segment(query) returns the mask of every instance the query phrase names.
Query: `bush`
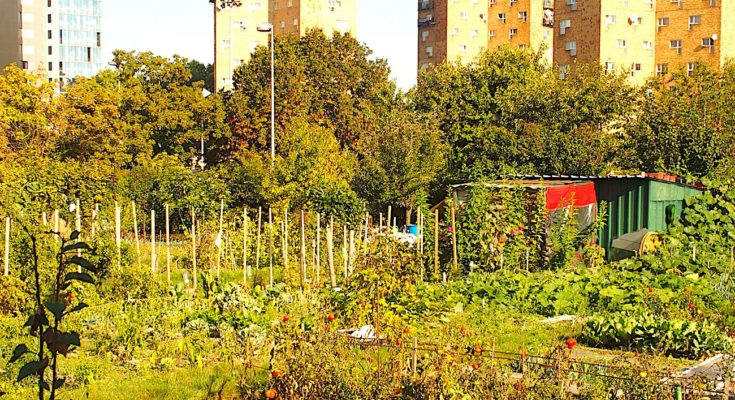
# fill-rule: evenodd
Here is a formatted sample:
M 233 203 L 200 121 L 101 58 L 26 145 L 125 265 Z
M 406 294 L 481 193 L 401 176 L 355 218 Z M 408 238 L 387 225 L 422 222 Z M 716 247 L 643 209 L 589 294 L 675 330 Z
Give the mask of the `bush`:
M 12 276 L 0 276 L 0 314 L 5 315 L 11 315 L 15 316 L 23 313 L 24 305 L 29 303 L 30 299 L 25 290 L 25 283 L 19 279 Z

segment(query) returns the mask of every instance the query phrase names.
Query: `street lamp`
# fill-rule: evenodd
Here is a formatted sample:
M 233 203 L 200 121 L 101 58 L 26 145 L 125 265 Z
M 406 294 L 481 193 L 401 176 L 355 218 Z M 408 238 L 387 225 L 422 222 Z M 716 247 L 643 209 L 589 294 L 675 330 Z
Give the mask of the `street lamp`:
M 273 167 L 275 159 L 275 111 L 274 75 L 274 28 L 272 24 L 268 23 L 269 24 L 263 24 L 257 27 L 257 32 L 269 33 L 270 37 L 271 63 L 271 167 Z

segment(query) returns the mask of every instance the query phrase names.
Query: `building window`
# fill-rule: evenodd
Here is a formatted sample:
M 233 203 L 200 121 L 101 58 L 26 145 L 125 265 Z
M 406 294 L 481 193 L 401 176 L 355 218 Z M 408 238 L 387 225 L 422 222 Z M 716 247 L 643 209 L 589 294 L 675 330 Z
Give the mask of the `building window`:
M 496 30 L 490 30 L 488 33 L 488 38 L 491 39 L 495 37 L 496 35 Z
M 97 47 L 101 47 L 101 33 L 97 31 L 96 36 Z
M 273 9 L 275 10 L 279 10 L 279 4 L 278 2 L 274 2 Z
M 643 49 L 648 51 L 651 56 L 653 55 L 653 42 L 651 41 L 643 41 Z
M 517 29 L 515 28 L 511 28 L 509 31 L 509 38 L 511 39 L 515 36 L 517 35 Z
M 565 78 L 568 71 L 568 64 L 561 64 L 563 65 L 559 65 L 559 78 L 563 80 Z
M 467 13 L 463 11 L 464 12 L 460 12 L 460 16 L 463 20 L 467 21 L 468 19 L 468 15 Z
M 664 76 L 668 74 L 668 64 L 657 64 L 656 67 L 656 76 L 660 76 L 658 77 Z
M 222 42 L 222 47 L 225 48 L 229 48 L 231 43 L 229 39 L 223 39 Z
M 285 29 L 286 25 L 285 21 L 281 21 L 280 23 L 280 27 L 281 29 Z
M 298 18 L 295 18 L 292 23 L 293 23 L 294 28 L 295 27 L 298 27 L 299 22 Z
M 487 19 L 486 14 L 482 13 L 479 15 L 481 20 L 484 21 L 488 20 Z
M 92 56 L 91 47 L 87 47 L 87 62 L 92 62 Z
M 527 22 L 527 13 L 526 11 L 522 11 L 518 13 L 518 18 L 524 22 Z
M 463 53 L 466 53 L 467 51 L 467 45 L 460 45 L 459 47 L 459 51 Z
M 491 7 L 496 4 L 496 0 L 488 0 L 488 6 Z
M 654 1 L 652 0 L 644 0 L 645 3 L 649 5 L 650 8 L 653 8 L 654 6 Z
M 635 15 L 633 15 L 628 18 L 628 20 L 629 24 L 633 26 L 638 26 L 642 24 L 642 17 Z
M 676 50 L 678 54 L 681 54 L 682 52 L 682 41 L 681 39 L 677 39 L 675 40 L 671 40 L 670 43 L 670 48 Z
M 48 55 L 53 55 L 53 48 L 52 46 L 48 46 Z
M 709 38 L 702 38 L 702 47 L 707 48 L 709 49 L 710 53 L 714 53 L 715 47 L 714 48 L 715 42 L 711 37 L 707 37 Z
M 607 25 L 611 25 L 616 24 L 616 15 L 606 15 L 606 20 L 605 18 L 606 24 Z
M 617 47 L 621 49 L 627 49 L 627 43 L 625 39 L 617 39 Z
M 614 70 L 615 63 L 613 62 L 606 62 L 605 65 L 605 72 L 608 73 L 612 73 Z
M 473 29 L 471 34 L 472 38 L 476 38 L 477 37 L 479 33 L 477 29 Z
M 688 75 L 692 75 L 694 72 L 696 67 L 696 63 L 692 62 L 689 62 L 687 65 L 687 73 Z
M 63 63 L 61 60 L 59 63 L 59 70 L 62 71 L 63 71 Z
M 566 4 L 567 5 L 569 6 L 571 10 L 576 11 L 577 9 L 577 0 L 565 0 Z
M 641 69 L 641 64 L 639 63 L 632 63 L 631 68 L 631 76 L 636 76 L 636 74 L 640 73 Z
M 47 16 L 47 21 L 48 23 L 52 23 L 52 16 L 53 15 L 49 14 Z
M 48 30 L 48 31 L 47 35 L 48 39 L 52 39 L 52 30 Z
M 669 26 L 669 18 L 667 17 L 663 17 L 665 18 L 658 18 L 657 23 L 657 27 L 659 32 L 661 32 L 662 28 L 668 26 Z
M 504 23 L 506 22 L 506 14 L 504 13 L 499 13 L 498 15 L 498 19 Z
M 565 50 L 570 52 L 570 56 L 576 56 L 577 54 L 577 52 L 576 41 L 567 41 L 565 44 Z
M 716 7 L 717 3 L 716 0 L 710 0 L 710 6 L 712 7 Z
M 24 70 L 28 70 L 29 66 L 29 62 L 27 61 L 22 61 L 22 67 Z
M 671 0 L 669 1 L 673 4 L 678 4 L 678 7 L 681 8 L 683 7 L 683 1 L 681 0 Z
M 699 25 L 701 22 L 701 15 L 691 15 L 693 16 L 689 16 L 689 30 L 693 30 L 692 29 L 694 25 Z
M 292 0 L 288 0 L 287 4 L 287 8 L 289 8 L 293 7 L 293 3 Z
M 451 34 L 452 36 L 456 36 L 458 33 L 458 28 L 452 28 Z
M 425 50 L 428 57 L 433 57 L 433 47 L 426 47 L 426 50 Z
M 252 3 L 250 7 L 251 14 L 256 12 L 260 11 L 261 7 L 261 3 Z
M 564 35 L 567 29 L 571 27 L 571 20 L 567 19 L 563 20 L 561 20 L 559 26 L 559 33 L 560 35 Z
M 514 6 L 517 2 L 517 0 L 510 0 L 509 3 L 509 4 L 511 7 Z
M 52 71 L 53 69 L 53 64 L 52 62 L 48 62 L 48 71 Z
M 424 42 L 428 39 L 429 33 L 428 31 L 422 31 L 421 34 L 422 42 Z
M 47 2 L 47 6 L 50 7 L 52 7 L 52 0 L 48 0 Z
M 63 30 L 60 30 L 59 33 L 59 41 L 60 39 L 59 43 L 62 44 L 63 44 Z

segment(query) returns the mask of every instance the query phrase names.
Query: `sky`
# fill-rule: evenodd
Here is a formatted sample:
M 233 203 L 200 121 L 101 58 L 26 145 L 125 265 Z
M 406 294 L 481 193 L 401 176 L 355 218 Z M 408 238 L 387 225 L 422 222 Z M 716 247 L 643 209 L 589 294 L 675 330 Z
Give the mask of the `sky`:
M 208 0 L 103 0 L 103 49 L 107 63 L 112 57 L 112 51 L 116 49 L 146 51 L 169 57 L 176 54 L 205 63 L 212 63 L 213 17 L 212 8 Z M 393 78 L 404 91 L 415 84 L 417 67 L 416 54 L 417 39 L 416 0 L 358 0 L 357 39 L 367 45 L 377 57 L 386 58 L 391 68 Z

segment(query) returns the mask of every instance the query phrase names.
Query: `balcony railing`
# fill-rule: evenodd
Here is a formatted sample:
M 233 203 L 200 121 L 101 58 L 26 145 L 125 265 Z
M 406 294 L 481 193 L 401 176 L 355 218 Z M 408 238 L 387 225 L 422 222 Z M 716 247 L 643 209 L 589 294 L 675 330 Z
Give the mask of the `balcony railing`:
M 434 7 L 434 0 L 419 0 L 418 5 L 418 10 L 420 11 L 424 10 L 433 9 Z
M 436 24 L 434 19 L 433 16 L 429 16 L 431 17 L 422 18 L 418 19 L 418 25 L 419 27 L 423 27 Z

